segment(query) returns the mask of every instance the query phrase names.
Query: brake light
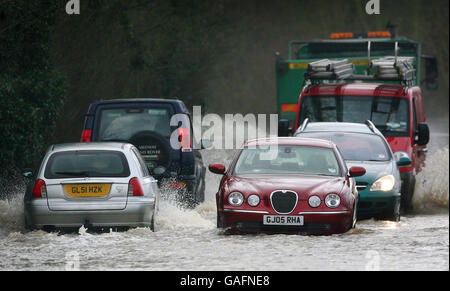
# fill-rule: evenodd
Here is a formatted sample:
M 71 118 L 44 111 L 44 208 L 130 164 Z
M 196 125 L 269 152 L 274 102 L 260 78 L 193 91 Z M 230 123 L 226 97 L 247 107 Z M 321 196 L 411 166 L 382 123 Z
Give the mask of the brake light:
M 90 129 L 84 129 L 82 132 L 81 138 L 80 142 L 91 142 L 92 130 Z
M 134 177 L 135 178 L 130 179 L 129 183 L 128 192 L 128 196 L 144 196 L 142 188 L 138 178 Z
M 47 195 L 46 186 L 45 181 L 39 179 L 35 182 L 32 193 L 32 198 L 45 198 Z
M 282 104 L 281 110 L 283 111 L 281 112 L 297 112 L 298 106 L 298 104 Z
M 186 182 L 169 182 L 168 185 L 169 188 L 176 189 L 182 189 L 186 188 L 187 185 Z
M 189 130 L 185 128 L 180 128 L 182 127 L 178 128 L 179 138 L 180 143 L 182 152 L 192 152 L 192 143 Z

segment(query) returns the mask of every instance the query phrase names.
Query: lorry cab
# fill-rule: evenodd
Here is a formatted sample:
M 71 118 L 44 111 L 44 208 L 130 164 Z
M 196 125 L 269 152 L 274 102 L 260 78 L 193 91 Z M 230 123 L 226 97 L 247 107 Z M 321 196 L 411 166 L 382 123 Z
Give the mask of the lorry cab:
M 354 69 L 357 74 L 365 74 L 372 59 L 380 58 L 394 54 L 394 47 L 398 56 L 413 58 L 415 73 L 414 85 L 431 90 L 438 88 L 437 78 L 438 74 L 436 58 L 422 54 L 422 45 L 416 41 L 397 35 L 396 28 L 390 27 L 390 30 L 358 33 L 349 32 L 341 33 L 332 33 L 328 39 L 319 39 L 306 41 L 294 40 L 289 42 L 287 56 L 283 57 L 280 53 L 276 53 L 275 69 L 276 81 L 277 111 L 280 120 L 288 120 L 292 128 L 296 117 L 299 94 L 305 84 L 304 74 L 308 71 L 308 64 L 325 58 L 332 59 L 346 59 L 354 65 Z

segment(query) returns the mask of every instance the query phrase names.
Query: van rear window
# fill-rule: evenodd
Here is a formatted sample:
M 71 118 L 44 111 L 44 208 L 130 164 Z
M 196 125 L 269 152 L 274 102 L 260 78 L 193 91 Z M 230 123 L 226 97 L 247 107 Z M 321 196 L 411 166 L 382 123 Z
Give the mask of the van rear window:
M 54 179 L 80 177 L 129 177 L 130 173 L 129 166 L 126 158 L 122 152 L 114 151 L 67 151 L 53 154 L 48 160 L 44 174 L 47 179 Z
M 171 134 L 170 121 L 171 115 L 168 108 L 146 108 L 141 107 L 137 108 L 119 108 L 105 109 L 101 110 L 98 127 L 99 131 L 98 130 L 97 141 L 128 141 L 134 134 L 144 131 L 148 131 L 155 132 L 165 137 L 169 138 Z

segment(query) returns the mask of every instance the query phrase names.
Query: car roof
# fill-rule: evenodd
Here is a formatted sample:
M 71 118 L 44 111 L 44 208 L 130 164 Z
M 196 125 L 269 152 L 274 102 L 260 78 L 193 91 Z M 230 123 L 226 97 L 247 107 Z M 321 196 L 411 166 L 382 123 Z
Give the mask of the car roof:
M 356 133 L 360 133 L 376 135 L 380 135 L 382 133 L 377 131 L 372 131 L 366 124 L 360 123 L 336 122 L 310 122 L 306 124 L 306 127 L 298 131 L 298 133 L 315 132 L 341 132 Z
M 341 84 L 322 84 L 312 85 L 307 89 L 306 95 L 329 95 L 334 96 L 347 95 L 370 96 L 386 96 L 405 97 L 404 92 L 406 87 L 404 85 L 396 84 L 368 83 L 345 83 Z
M 173 99 L 153 98 L 132 98 L 128 99 L 116 99 L 104 100 L 98 101 L 92 104 L 98 104 L 98 105 L 102 104 L 121 103 L 138 103 L 143 102 L 141 103 L 150 102 L 170 103 L 184 104 L 185 103 L 181 100 L 177 99 Z
M 72 143 L 56 144 L 50 147 L 50 151 L 54 152 L 61 151 L 66 151 L 87 150 L 110 150 L 123 151 L 128 148 L 132 147 L 133 145 L 128 143 L 112 142 L 90 142 L 88 143 L 85 142 L 81 143 Z
M 127 104 L 134 103 L 132 104 L 147 103 L 161 103 L 170 104 L 175 107 L 177 112 L 183 112 L 188 114 L 190 113 L 188 109 L 183 101 L 178 99 L 173 99 L 153 98 L 132 98 L 128 99 L 114 99 L 97 101 L 91 104 L 88 111 L 92 114 L 96 107 L 106 105 L 123 104 Z
M 308 146 L 330 148 L 334 148 L 334 143 L 330 141 L 326 140 L 312 138 L 298 137 L 266 137 L 268 138 L 263 138 L 250 140 L 244 143 L 244 147 L 257 146 L 280 145 L 305 146 Z

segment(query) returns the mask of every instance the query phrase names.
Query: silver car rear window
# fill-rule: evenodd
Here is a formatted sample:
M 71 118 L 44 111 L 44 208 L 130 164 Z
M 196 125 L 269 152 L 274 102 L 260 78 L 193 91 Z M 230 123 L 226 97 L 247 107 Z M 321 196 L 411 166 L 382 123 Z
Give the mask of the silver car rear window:
M 55 153 L 51 155 L 47 163 L 44 174 L 45 178 L 50 179 L 54 179 L 80 177 L 126 177 L 130 176 L 130 169 L 126 157 L 122 152 L 114 151 L 91 150 L 89 151 L 68 151 Z

